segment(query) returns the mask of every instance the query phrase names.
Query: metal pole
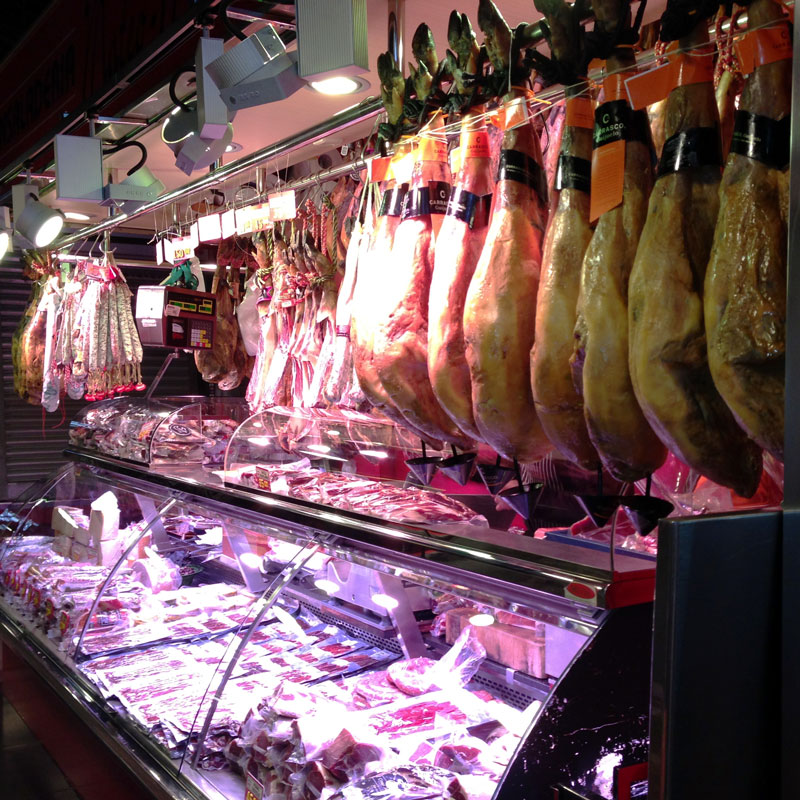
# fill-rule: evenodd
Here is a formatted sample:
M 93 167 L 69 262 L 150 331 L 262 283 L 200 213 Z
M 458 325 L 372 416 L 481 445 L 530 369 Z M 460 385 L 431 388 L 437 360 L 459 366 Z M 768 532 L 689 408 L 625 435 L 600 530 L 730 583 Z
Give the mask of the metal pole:
M 145 204 L 133 212 L 119 214 L 114 218 L 80 230 L 61 238 L 50 249 L 59 249 L 86 238 L 93 237 L 126 221 L 143 216 L 188 196 L 247 172 L 269 161 L 284 157 L 322 139 L 377 116 L 383 110 L 380 100 L 372 99 L 338 113 L 328 120 L 253 153 L 229 164 L 214 173 L 205 175 L 179 188 L 166 193 L 152 202 Z
M 795 754 L 800 752 L 800 730 L 796 724 L 800 709 L 800 638 L 798 634 L 797 611 L 800 606 L 800 486 L 800 454 L 796 445 L 800 440 L 800 413 L 795 413 L 794 401 L 800 391 L 800 320 L 791 310 L 800 308 L 800 29 L 795 25 L 793 44 L 790 168 L 789 196 L 785 352 L 784 500 L 783 505 L 782 590 L 781 717 L 781 797 L 785 800 L 793 800 L 797 795 Z
M 405 0 L 389 0 L 388 33 L 388 50 L 392 55 L 402 75 L 405 76 L 405 68 L 404 45 L 405 36 L 404 32 L 405 28 Z

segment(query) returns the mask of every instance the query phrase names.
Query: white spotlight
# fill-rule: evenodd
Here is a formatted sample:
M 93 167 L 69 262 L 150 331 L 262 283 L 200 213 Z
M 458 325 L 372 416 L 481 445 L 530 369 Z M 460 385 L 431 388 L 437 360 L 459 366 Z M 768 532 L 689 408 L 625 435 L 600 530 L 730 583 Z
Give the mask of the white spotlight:
M 12 234 L 9 211 L 8 207 L 0 207 L 0 261 L 11 248 L 11 240 Z
M 14 200 L 14 228 L 17 233 L 36 248 L 43 248 L 52 243 L 58 236 L 64 224 L 64 216 L 59 210 L 48 207 L 39 201 L 37 188 L 29 184 L 23 184 L 12 187 L 12 192 Z

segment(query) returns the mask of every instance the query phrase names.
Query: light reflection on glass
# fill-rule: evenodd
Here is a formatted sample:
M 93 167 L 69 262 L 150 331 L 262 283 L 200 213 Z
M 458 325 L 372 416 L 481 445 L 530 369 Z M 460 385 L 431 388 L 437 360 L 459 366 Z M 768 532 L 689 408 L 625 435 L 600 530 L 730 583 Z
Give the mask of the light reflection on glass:
M 371 596 L 371 599 L 374 604 L 388 610 L 393 610 L 399 605 L 398 601 L 394 598 L 388 595 L 380 593 L 376 593 Z

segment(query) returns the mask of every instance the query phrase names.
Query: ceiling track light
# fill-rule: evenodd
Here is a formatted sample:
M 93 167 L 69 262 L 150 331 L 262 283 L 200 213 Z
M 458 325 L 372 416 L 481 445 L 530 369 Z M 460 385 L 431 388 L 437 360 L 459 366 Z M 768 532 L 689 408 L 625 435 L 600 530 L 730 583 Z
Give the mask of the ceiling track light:
M 176 111 L 165 118 L 161 133 L 162 141 L 172 150 L 176 157 L 176 166 L 188 176 L 194 171 L 209 167 L 223 155 L 233 139 L 233 126 L 229 123 L 225 125 L 223 136 L 212 140 L 199 135 L 200 124 L 195 100 L 187 102 L 181 101 L 181 106 L 176 107 Z
M 45 248 L 57 238 L 63 227 L 65 220 L 63 213 L 40 202 L 37 189 L 31 184 L 26 183 L 11 188 L 14 199 L 14 228 L 16 232 L 36 249 Z
M 10 221 L 10 216 L 8 207 L 0 207 L 0 261 L 11 248 L 12 240 L 12 231 Z

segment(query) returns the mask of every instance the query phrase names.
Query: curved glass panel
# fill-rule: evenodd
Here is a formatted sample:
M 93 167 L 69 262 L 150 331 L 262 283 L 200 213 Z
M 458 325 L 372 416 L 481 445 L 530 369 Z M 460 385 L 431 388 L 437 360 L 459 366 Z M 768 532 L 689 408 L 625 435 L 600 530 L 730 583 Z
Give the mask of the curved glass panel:
M 71 446 L 100 453 L 111 457 L 146 463 L 150 461 L 150 443 L 158 425 L 178 407 L 185 404 L 179 400 L 148 400 L 142 397 L 131 397 L 123 396 L 89 404 L 80 410 L 75 420 L 70 423 L 69 438 Z
M 151 441 L 150 464 L 181 469 L 186 464 L 199 465 L 211 470 L 221 468 L 224 464 L 225 452 L 235 431 L 248 415 L 246 401 L 238 398 L 206 398 L 200 401 L 184 405 L 169 414 L 158 426 Z
M 230 798 L 248 790 L 257 798 L 369 797 L 379 784 L 397 783 L 407 791 L 391 796 L 444 796 L 458 786 L 463 798 L 491 797 L 541 704 L 603 620 L 602 616 L 580 622 L 578 612 L 565 614 L 517 604 L 513 612 L 471 599 L 469 587 L 440 587 L 420 573 L 394 568 L 387 560 L 342 551 L 331 536 L 318 538 L 274 578 L 262 597 L 256 617 L 204 704 L 204 720 L 192 737 L 199 747 L 184 768 Z M 289 546 L 266 527 L 249 524 L 240 528 L 256 555 L 266 561 Z

